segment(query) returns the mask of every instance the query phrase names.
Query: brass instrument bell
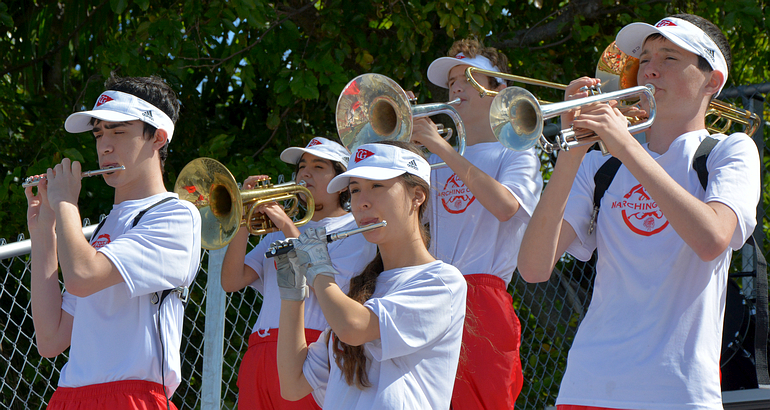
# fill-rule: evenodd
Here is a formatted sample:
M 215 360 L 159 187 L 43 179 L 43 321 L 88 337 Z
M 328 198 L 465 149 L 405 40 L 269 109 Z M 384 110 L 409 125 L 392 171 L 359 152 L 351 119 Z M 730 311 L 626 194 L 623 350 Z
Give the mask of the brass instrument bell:
M 269 179 L 260 183 L 258 188 L 241 191 L 234 177 L 224 165 L 213 159 L 204 157 L 193 160 L 184 167 L 177 178 L 174 191 L 182 199 L 193 203 L 200 212 L 202 221 L 201 244 L 204 249 L 213 250 L 222 248 L 232 240 L 241 226 L 246 226 L 251 235 L 261 235 L 278 230 L 269 218 L 255 210 L 262 204 L 276 201 L 289 201 L 289 206 L 284 205 L 284 210 L 290 218 L 299 214 L 298 195 L 302 194 L 306 202 L 306 211 L 303 218 L 293 223 L 297 226 L 304 225 L 312 219 L 315 206 L 311 192 L 302 185 L 293 183 L 276 185 L 270 184 Z

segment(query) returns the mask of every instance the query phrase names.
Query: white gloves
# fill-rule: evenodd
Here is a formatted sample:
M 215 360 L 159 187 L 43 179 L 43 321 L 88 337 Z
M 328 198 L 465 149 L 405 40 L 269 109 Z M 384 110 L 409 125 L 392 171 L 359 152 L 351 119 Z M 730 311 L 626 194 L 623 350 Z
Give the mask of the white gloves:
M 309 294 L 309 290 L 306 284 L 306 280 L 304 275 L 295 270 L 290 262 L 288 254 L 281 254 L 274 257 L 277 269 L 277 280 L 281 300 L 303 301 Z M 273 245 L 280 245 L 282 241 L 276 241 Z
M 332 267 L 332 263 L 328 252 L 326 234 L 326 230 L 323 228 L 307 228 L 297 239 L 293 240 L 295 249 L 287 254 L 292 266 L 297 273 L 306 277 L 308 285 L 312 287 L 315 279 L 317 275 L 325 275 L 333 278 L 338 272 Z

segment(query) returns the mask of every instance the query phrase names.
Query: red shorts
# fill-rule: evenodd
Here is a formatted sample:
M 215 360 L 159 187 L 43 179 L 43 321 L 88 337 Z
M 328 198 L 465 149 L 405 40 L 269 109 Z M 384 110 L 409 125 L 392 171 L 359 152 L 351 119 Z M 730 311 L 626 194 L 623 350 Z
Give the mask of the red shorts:
M 253 409 L 302 410 L 310 409 L 319 410 L 322 408 L 315 402 L 313 396 L 309 395 L 298 401 L 289 401 L 281 398 L 277 366 L 277 343 L 278 329 L 269 329 L 269 336 L 261 337 L 256 332 L 251 334 L 249 341 L 249 347 L 241 362 L 237 383 L 239 388 L 238 399 L 238 410 Z M 305 329 L 305 337 L 308 344 L 317 340 L 321 331 L 310 329 Z
M 141 380 L 126 380 L 73 388 L 63 387 L 57 388 L 48 404 L 47 410 L 83 410 L 100 409 L 123 410 L 154 410 L 167 409 L 167 403 L 163 388 L 159 383 Z M 177 409 L 173 403 L 169 402 L 171 410 Z
M 558 405 L 556 406 L 557 410 L 620 410 L 622 409 L 617 409 L 601 407 L 588 406 L 572 405 Z
M 452 396 L 452 408 L 456 410 L 479 409 L 513 409 L 516 400 L 522 388 L 523 378 L 519 354 L 521 334 L 520 324 L 512 306 L 512 299 L 502 278 L 487 274 L 464 275 L 468 285 L 466 308 L 466 317 L 459 365 Z

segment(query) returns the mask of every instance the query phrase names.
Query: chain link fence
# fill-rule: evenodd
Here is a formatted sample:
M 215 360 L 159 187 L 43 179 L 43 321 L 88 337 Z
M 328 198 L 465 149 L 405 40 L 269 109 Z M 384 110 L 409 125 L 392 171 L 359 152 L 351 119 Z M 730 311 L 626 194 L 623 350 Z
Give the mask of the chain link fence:
M 181 409 L 233 409 L 237 407 L 237 377 L 240 361 L 248 347 L 248 338 L 261 306 L 261 298 L 251 287 L 228 295 L 223 292 L 219 281 L 224 250 L 203 252 L 200 271 L 191 289 L 190 301 L 185 311 L 184 336 L 181 348 L 183 380 L 172 400 Z M 593 261 L 580 262 L 566 254 L 556 267 L 550 281 L 540 284 L 527 284 L 517 274 L 509 287 L 522 327 L 521 356 L 525 381 L 516 408 L 541 410 L 554 404 L 566 363 L 567 353 L 579 324 L 589 306 L 594 273 Z M 29 243 L 20 236 L 15 243 L 0 242 L 0 268 L 5 270 L 0 288 L 0 407 L 11 409 L 43 409 L 55 388 L 61 368 L 67 360 L 67 352 L 53 359 L 41 358 L 35 345 L 30 303 Z M 754 137 L 762 157 L 762 196 L 757 215 L 758 223 L 755 235 L 764 254 L 768 255 L 767 233 L 770 229 L 770 223 L 765 216 L 770 199 L 770 184 L 764 176 L 768 161 L 767 142 L 761 125 Z M 724 91 L 720 98 L 758 113 L 761 118 L 770 84 L 732 88 Z M 753 252 L 735 252 L 733 272 L 751 270 Z M 547 158 L 543 158 L 543 171 L 546 182 L 551 172 Z M 742 288 L 750 299 L 751 282 L 745 280 Z M 93 224 L 83 230 L 88 237 L 93 230 Z

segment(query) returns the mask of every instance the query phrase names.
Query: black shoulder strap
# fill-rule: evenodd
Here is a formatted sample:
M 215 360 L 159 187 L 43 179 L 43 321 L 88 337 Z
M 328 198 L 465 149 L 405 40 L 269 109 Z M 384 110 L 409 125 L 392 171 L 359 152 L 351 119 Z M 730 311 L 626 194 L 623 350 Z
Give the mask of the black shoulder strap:
M 156 303 L 160 306 L 167 296 L 173 293 L 177 293 L 182 301 L 184 306 L 186 306 L 188 301 L 188 287 L 180 287 L 173 289 L 169 289 L 162 291 L 159 296 L 156 292 L 157 303 L 155 300 L 152 302 Z M 132 227 L 134 227 L 138 224 L 141 219 L 148 211 L 157 206 L 174 199 L 174 197 L 167 197 L 146 208 L 137 214 L 133 221 Z
M 97 227 L 91 236 L 92 239 L 97 237 L 97 235 L 100 230 L 103 226 L 106 221 L 107 218 L 105 216 L 105 218 L 101 220 Z
M 706 188 L 708 180 L 708 170 L 706 166 L 707 159 L 710 153 L 718 142 L 718 140 L 709 136 L 708 135 L 700 144 L 695 154 L 693 161 L 693 167 L 696 171 L 700 182 L 703 188 Z
M 137 214 L 133 221 L 132 227 L 135 227 L 139 222 L 144 215 L 150 210 L 155 207 L 171 200 L 175 198 L 172 197 L 166 197 L 141 211 Z
M 615 157 L 611 157 L 602 165 L 594 176 L 595 188 L 593 200 L 595 209 L 600 208 L 600 202 L 607 189 L 608 189 L 619 168 L 622 164 L 620 160 Z

